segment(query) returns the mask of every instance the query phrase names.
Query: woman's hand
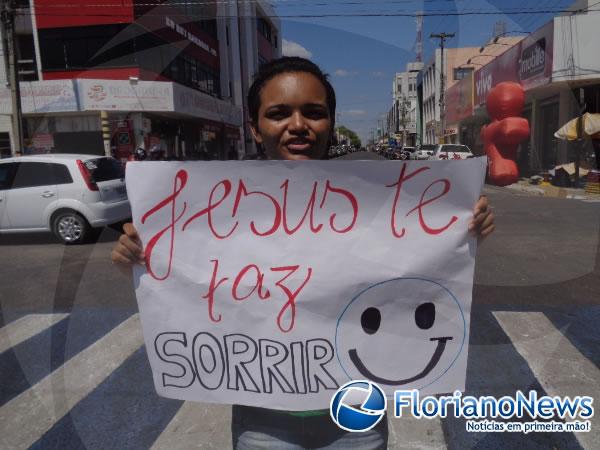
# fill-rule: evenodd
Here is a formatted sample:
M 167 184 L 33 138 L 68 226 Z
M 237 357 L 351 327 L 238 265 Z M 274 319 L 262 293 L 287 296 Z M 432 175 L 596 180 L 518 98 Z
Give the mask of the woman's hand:
M 118 242 L 113 249 L 111 253 L 111 261 L 116 265 L 124 272 L 129 273 L 134 264 L 145 264 L 144 254 L 141 241 L 135 227 L 130 223 L 126 223 L 123 227 L 124 234 L 121 235 Z
M 493 232 L 495 228 L 494 220 L 494 216 L 490 209 L 487 197 L 483 195 L 481 195 L 474 208 L 473 215 L 473 219 L 469 225 L 469 231 L 477 235 L 481 239 L 485 238 Z

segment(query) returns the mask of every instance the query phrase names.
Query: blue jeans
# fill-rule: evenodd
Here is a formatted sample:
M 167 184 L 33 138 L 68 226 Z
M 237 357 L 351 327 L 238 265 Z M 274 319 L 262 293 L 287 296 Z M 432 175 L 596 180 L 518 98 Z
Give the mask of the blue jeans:
M 234 405 L 232 411 L 232 434 L 233 446 L 234 450 L 274 449 L 289 450 L 312 449 L 356 449 L 365 450 L 386 449 L 388 437 L 387 417 L 383 418 L 372 430 L 361 433 L 353 433 L 342 430 L 334 423 L 328 414 L 305 417 L 300 417 L 277 411 L 261 408 Z

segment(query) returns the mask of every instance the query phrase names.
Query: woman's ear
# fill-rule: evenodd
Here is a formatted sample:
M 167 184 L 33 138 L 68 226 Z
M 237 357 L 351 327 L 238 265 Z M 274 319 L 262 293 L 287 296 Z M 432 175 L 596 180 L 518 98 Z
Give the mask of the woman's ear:
M 261 135 L 259 131 L 258 130 L 257 126 L 255 123 L 251 121 L 250 124 L 250 129 L 254 139 L 256 143 L 261 144 L 263 140 Z

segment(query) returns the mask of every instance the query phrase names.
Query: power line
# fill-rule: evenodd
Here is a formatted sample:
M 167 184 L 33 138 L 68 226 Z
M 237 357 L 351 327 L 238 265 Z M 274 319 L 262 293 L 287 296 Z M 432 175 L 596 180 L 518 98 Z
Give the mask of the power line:
M 361 13 L 344 13 L 318 14 L 260 15 L 260 17 L 267 18 L 292 19 L 301 19 L 359 17 L 403 17 L 412 18 L 416 17 L 416 13 L 405 13 L 401 12 L 391 13 Z M 508 13 L 497 11 L 476 11 L 456 12 L 444 11 L 446 12 L 423 13 L 423 17 L 464 16 L 504 16 L 508 14 L 517 15 L 554 14 L 564 13 L 564 10 L 538 10 L 536 11 L 512 11 Z M 118 17 L 129 18 L 129 14 L 124 14 L 96 13 L 92 14 L 84 12 L 80 13 L 49 13 L 36 11 L 35 16 L 54 17 Z M 208 16 L 194 15 L 195 19 L 203 17 L 210 19 L 233 19 L 247 17 L 257 17 L 253 15 L 246 16 L 242 15 L 237 16 L 231 15 L 212 15 Z M 170 16 L 189 18 L 190 14 L 179 13 L 173 12 Z M 146 13 L 142 16 L 150 16 L 164 17 L 164 14 Z M 30 12 L 18 12 L 17 15 L 24 16 L 29 16 L 34 15 Z M 600 9 L 589 9 L 588 13 L 600 12 Z

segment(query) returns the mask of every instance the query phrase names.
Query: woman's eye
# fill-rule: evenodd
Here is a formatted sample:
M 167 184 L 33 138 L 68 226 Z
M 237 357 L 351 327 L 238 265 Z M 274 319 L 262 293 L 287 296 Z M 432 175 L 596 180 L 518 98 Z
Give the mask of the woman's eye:
M 282 112 L 270 112 L 272 113 L 267 113 L 266 116 L 268 119 L 275 120 L 281 120 L 285 118 L 287 116 Z
M 320 111 L 310 111 L 306 113 L 305 116 L 306 117 L 313 120 L 319 120 L 327 117 L 327 113 Z

